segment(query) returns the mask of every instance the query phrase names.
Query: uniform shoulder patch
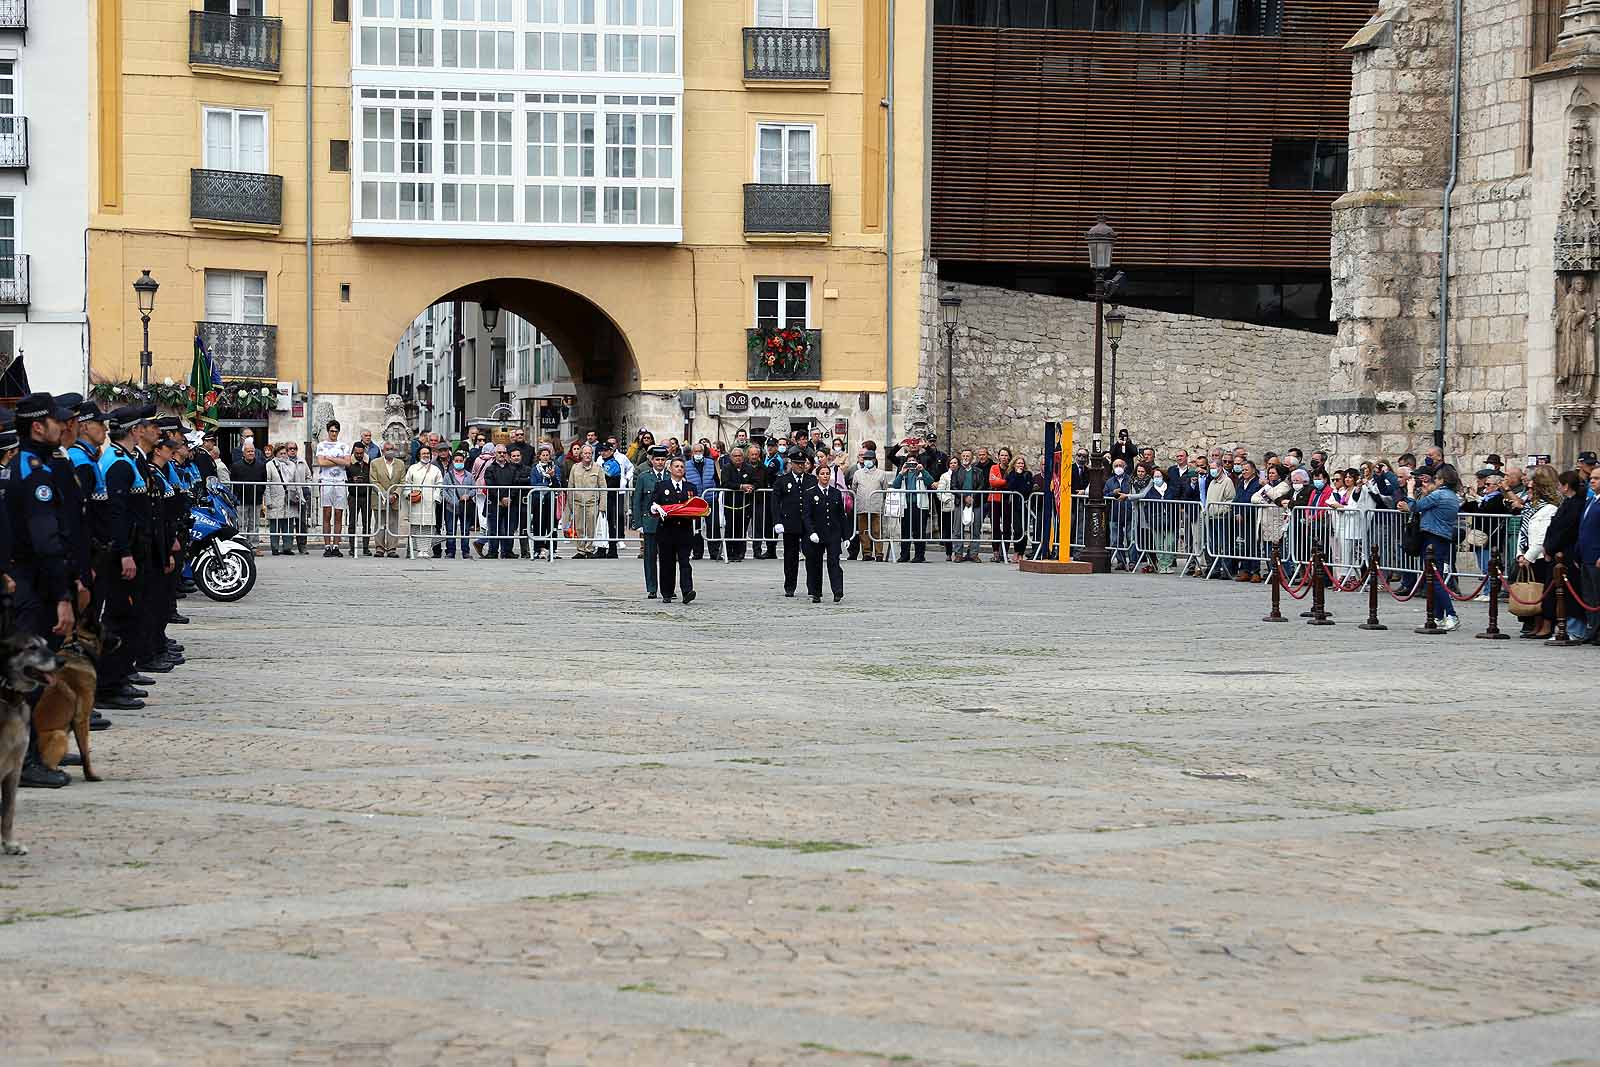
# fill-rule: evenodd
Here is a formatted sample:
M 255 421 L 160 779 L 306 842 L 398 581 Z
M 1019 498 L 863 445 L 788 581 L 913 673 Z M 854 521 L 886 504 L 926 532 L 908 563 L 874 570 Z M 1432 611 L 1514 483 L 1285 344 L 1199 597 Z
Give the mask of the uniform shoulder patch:
M 47 484 L 41 484 L 36 487 L 34 494 L 37 500 L 41 502 L 49 502 L 53 497 L 53 493 L 51 487 Z

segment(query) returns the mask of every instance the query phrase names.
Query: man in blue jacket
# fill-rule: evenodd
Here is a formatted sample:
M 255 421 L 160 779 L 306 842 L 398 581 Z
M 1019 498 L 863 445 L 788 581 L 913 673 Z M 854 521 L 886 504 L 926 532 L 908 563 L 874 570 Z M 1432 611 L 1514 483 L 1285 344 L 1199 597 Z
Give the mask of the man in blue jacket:
M 1581 565 L 1583 600 L 1585 604 L 1587 640 L 1590 644 L 1600 645 L 1600 610 L 1594 610 L 1600 607 L 1600 469 L 1593 469 L 1589 476 L 1589 497 L 1580 521 L 1577 545 L 1577 552 Z

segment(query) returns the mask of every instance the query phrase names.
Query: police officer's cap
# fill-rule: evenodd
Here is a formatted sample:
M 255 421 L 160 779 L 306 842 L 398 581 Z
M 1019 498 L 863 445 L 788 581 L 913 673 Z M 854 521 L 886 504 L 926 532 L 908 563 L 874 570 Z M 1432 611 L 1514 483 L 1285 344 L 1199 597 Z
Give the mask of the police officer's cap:
M 71 412 L 70 418 L 77 418 L 78 410 L 85 401 L 81 393 L 70 392 L 55 396 L 55 405 Z
M 19 440 L 15 425 L 15 418 L 10 411 L 0 409 L 0 451 L 7 451 L 18 446 Z
M 669 453 L 669 449 L 664 445 L 657 445 L 651 447 L 648 451 L 648 455 L 653 458 L 665 458 Z
M 810 462 L 811 458 L 809 451 L 803 448 L 797 446 L 791 448 L 787 454 L 787 459 L 792 462 L 799 461 Z
M 130 431 L 139 423 L 144 420 L 145 407 L 136 404 L 121 406 L 114 409 L 108 414 L 107 419 L 109 431 L 115 436 L 120 436 Z
M 72 411 L 64 407 L 47 392 L 33 392 L 22 398 L 18 403 L 16 410 L 16 420 L 21 421 L 33 421 L 48 417 L 64 421 L 75 416 Z
M 174 450 L 177 443 L 168 438 L 163 437 L 157 439 L 152 446 L 152 453 L 158 449 Z
M 156 420 L 156 425 L 162 432 L 179 431 L 183 430 L 183 424 L 179 418 L 175 415 L 165 415 Z
M 78 405 L 77 416 L 80 422 L 99 422 L 104 423 L 108 421 L 108 415 L 102 411 L 96 402 L 92 400 L 84 400 Z

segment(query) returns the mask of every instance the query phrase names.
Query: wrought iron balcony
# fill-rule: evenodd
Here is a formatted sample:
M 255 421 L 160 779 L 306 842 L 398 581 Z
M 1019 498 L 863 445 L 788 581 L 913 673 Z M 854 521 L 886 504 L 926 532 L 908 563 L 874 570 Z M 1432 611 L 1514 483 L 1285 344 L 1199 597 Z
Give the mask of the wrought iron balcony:
M 828 28 L 770 27 L 746 27 L 743 31 L 744 57 L 744 77 L 749 80 L 797 81 L 828 81 L 830 76 L 830 41 Z
M 27 0 L 0 0 L 0 29 L 27 30 Z
M 0 169 L 26 169 L 29 164 L 28 133 L 28 121 L 26 117 L 15 116 L 0 117 Z
M 767 234 L 828 235 L 831 229 L 831 186 L 816 185 L 753 183 L 744 185 L 744 230 L 746 234 Z
M 283 178 L 279 175 L 213 170 L 195 168 L 191 170 L 191 219 L 269 226 L 281 226 Z
M 29 256 L 25 254 L 15 254 L 0 257 L 0 306 L 11 307 L 26 307 L 29 303 Z
M 267 73 L 277 73 L 281 70 L 282 19 L 201 11 L 190 11 L 190 64 Z
M 197 331 L 219 372 L 228 377 L 276 378 L 277 327 L 273 325 L 212 321 L 199 321 Z
M 794 381 L 819 381 L 821 377 L 822 345 L 822 331 L 813 329 L 803 330 L 806 341 L 806 359 L 798 365 L 783 367 L 768 366 L 766 342 L 773 334 L 772 330 L 758 327 L 747 329 L 747 350 L 748 354 L 747 381 L 754 382 Z

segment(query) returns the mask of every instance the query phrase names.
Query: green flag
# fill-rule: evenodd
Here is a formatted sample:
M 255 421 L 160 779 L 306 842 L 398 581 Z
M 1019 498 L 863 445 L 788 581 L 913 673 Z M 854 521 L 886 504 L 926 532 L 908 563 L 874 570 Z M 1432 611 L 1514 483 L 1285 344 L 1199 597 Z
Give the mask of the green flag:
M 197 331 L 194 341 L 194 356 L 188 388 L 187 418 L 196 429 L 216 428 L 218 421 L 218 404 L 222 391 L 202 338 Z

